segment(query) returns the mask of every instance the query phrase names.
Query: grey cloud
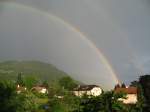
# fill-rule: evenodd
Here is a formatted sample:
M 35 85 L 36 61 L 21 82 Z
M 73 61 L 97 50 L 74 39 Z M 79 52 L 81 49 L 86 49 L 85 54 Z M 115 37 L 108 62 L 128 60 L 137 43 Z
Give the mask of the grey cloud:
M 149 62 L 145 59 L 149 59 L 150 55 L 149 51 L 150 49 L 149 41 L 150 31 L 149 32 L 150 26 L 150 16 L 149 12 L 150 10 L 148 0 L 93 0 L 95 1 L 87 0 L 60 0 L 62 1 L 54 0 L 13 0 L 14 2 L 19 3 L 25 5 L 29 7 L 33 7 L 51 14 L 55 15 L 60 18 L 64 20 L 85 34 L 87 38 L 91 40 L 96 46 L 106 57 L 111 64 L 113 68 L 116 72 L 121 80 L 127 83 L 133 80 L 138 78 L 141 66 L 142 66 L 143 72 L 147 74 Z M 101 82 L 101 78 L 107 79 L 109 73 L 105 69 L 104 65 L 97 62 L 98 61 L 97 56 L 94 56 L 92 49 L 88 54 L 90 48 L 84 43 L 74 39 L 75 43 L 67 38 L 69 36 L 77 39 L 78 35 L 67 30 L 64 31 L 65 28 L 59 23 L 52 21 L 49 24 L 47 17 L 38 16 L 35 14 L 27 12 L 29 11 L 22 10 L 22 13 L 16 10 L 8 16 L 7 8 L 3 6 L 0 13 L 5 14 L 1 17 L 0 24 L 0 30 L 1 34 L 0 43 L 0 51 L 4 51 L 3 52 L 0 57 L 2 59 L 16 57 L 16 54 L 21 54 L 16 58 L 31 59 L 41 59 L 46 61 L 48 60 L 56 65 L 60 68 L 73 74 L 76 78 L 80 79 L 80 78 L 86 82 L 101 83 L 106 86 L 110 85 L 112 84 L 104 84 L 104 82 Z M 70 55 L 66 60 L 66 56 L 67 56 L 64 52 Z M 58 42 L 58 46 L 54 45 Z M 7 45 L 12 46 L 7 48 Z M 84 74 L 85 75 L 76 75 L 79 74 Z M 12 17 L 11 19 L 6 17 Z M 67 49 L 69 45 L 70 49 Z M 87 70 L 91 67 L 91 70 Z M 103 74 L 107 74 L 105 77 Z M 9 37 L 11 36 L 15 39 Z M 17 39 L 19 41 L 14 41 Z M 16 14 L 16 17 L 13 15 Z M 21 51 L 18 49 L 22 49 Z M 78 49 L 82 49 L 81 51 Z M 64 37 L 60 38 L 57 37 Z

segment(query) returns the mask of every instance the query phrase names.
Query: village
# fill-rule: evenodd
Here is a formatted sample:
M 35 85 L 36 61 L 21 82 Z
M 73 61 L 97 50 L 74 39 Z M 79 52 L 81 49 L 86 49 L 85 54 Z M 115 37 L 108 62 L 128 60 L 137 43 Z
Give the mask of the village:
M 99 110 L 103 110 L 113 112 L 131 112 L 136 110 L 136 112 L 142 112 L 144 102 L 143 93 L 142 89 L 140 87 L 138 82 L 137 81 L 133 81 L 130 86 L 126 86 L 124 83 L 115 85 L 113 90 L 108 91 L 104 91 L 102 87 L 98 85 L 90 85 L 75 83 L 77 82 L 70 77 L 69 76 L 63 77 L 57 81 L 52 83 L 53 84 L 49 84 L 45 82 L 41 83 L 30 83 L 35 81 L 34 80 L 26 83 L 22 82 L 24 81 L 21 74 L 18 74 L 18 77 L 15 83 L 11 83 L 11 86 L 9 87 L 7 82 L 6 85 L 10 88 L 13 84 L 15 87 L 14 92 L 17 92 L 16 93 L 15 97 L 19 97 L 15 100 L 20 102 L 21 106 L 20 108 L 22 108 L 27 111 L 28 109 L 31 110 L 37 110 L 34 112 L 53 112 L 57 111 L 68 112 L 98 112 Z M 3 92 L 8 91 L 7 88 L 4 88 Z M 26 107 L 23 106 L 22 103 L 25 104 L 29 105 Z M 0 87 L 3 88 L 2 83 L 0 83 Z M 13 92 L 13 96 L 14 98 L 14 94 Z
M 126 94 L 126 98 L 123 98 L 117 99 L 123 102 L 125 104 L 136 104 L 138 101 L 138 97 L 137 99 L 138 93 L 138 88 L 136 87 L 121 85 L 117 84 L 114 89 L 113 91 L 116 93 L 124 93 Z M 85 95 L 90 96 L 96 96 L 94 97 L 101 95 L 103 91 L 103 90 L 100 86 L 96 85 L 78 85 L 78 87 L 74 88 L 72 92 L 75 96 L 81 97 Z M 47 87 L 43 85 L 37 85 L 33 87 L 32 86 L 31 91 L 36 92 L 42 94 L 48 94 L 49 92 Z M 19 85 L 17 85 L 17 89 L 16 90 L 18 94 L 27 90 L 27 88 L 25 87 L 23 87 Z M 63 96 L 56 96 L 59 98 L 63 98 Z
M 124 84 L 117 84 L 112 91 L 115 93 L 122 93 L 126 94 L 126 97 L 124 98 L 120 98 L 117 100 L 121 101 L 125 104 L 136 104 L 138 101 L 138 88 L 134 86 L 127 86 L 123 83 Z M 84 97 L 82 96 L 86 95 L 90 97 L 91 96 L 97 97 L 95 96 L 99 96 L 105 91 L 98 85 L 76 85 L 78 86 L 69 91 L 72 93 L 72 94 L 78 97 Z M 45 95 L 50 93 L 48 86 L 42 85 L 37 85 L 33 86 L 30 90 L 30 91 L 41 94 L 45 94 Z M 19 95 L 22 91 L 23 92 L 27 91 L 27 87 L 22 86 L 18 84 L 17 83 L 16 90 Z M 55 97 L 60 98 L 60 99 L 64 97 L 63 96 L 59 96 L 55 95 Z

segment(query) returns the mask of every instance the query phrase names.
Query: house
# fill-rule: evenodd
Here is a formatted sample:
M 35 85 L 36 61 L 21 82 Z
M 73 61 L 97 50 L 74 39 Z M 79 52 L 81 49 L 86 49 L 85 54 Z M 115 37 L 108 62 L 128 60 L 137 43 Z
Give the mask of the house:
M 44 94 L 48 93 L 48 89 L 44 86 L 42 85 L 38 85 L 33 87 L 32 87 L 31 91 L 33 91 Z
M 124 87 L 126 88 L 121 87 L 117 87 L 116 89 L 115 87 L 115 91 L 114 89 L 115 93 L 117 93 L 122 92 L 126 94 L 127 94 L 126 97 L 126 99 L 121 98 L 118 100 L 123 101 L 124 104 L 136 104 L 138 100 L 137 98 L 138 92 L 138 91 L 137 87 Z
M 27 90 L 27 88 L 19 85 L 19 83 L 16 88 L 16 90 L 18 94 Z
M 102 94 L 102 90 L 99 86 L 95 85 L 79 85 L 78 87 L 74 89 L 73 93 L 77 96 L 81 96 L 80 97 L 84 95 L 85 94 L 90 96 L 90 95 L 94 96 L 98 96 Z

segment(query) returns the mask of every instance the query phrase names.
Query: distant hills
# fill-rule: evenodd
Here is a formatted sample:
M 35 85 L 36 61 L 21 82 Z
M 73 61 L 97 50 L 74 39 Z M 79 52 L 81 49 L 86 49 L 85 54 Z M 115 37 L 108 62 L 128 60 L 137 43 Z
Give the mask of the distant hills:
M 22 73 L 24 77 L 25 76 L 35 76 L 39 78 L 40 80 L 45 81 L 45 80 L 49 82 L 49 83 L 54 80 L 58 79 L 62 77 L 66 76 L 68 75 L 64 72 L 58 69 L 52 65 L 50 64 L 37 61 L 6 61 L 4 62 L 0 62 L 0 80 L 7 79 L 15 80 L 17 77 L 18 73 Z

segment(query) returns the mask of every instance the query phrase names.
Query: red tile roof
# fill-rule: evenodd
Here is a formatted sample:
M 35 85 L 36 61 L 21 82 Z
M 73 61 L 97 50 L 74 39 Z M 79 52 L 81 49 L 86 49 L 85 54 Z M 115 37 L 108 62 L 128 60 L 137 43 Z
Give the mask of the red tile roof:
M 116 93 L 123 92 L 127 94 L 137 94 L 138 90 L 137 87 L 129 87 L 127 88 L 116 88 L 115 91 Z

